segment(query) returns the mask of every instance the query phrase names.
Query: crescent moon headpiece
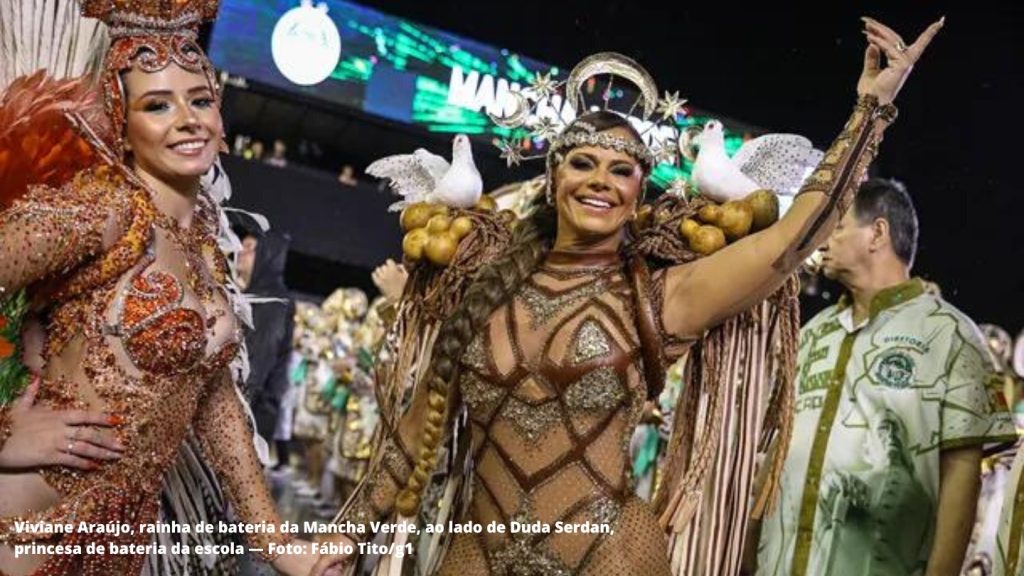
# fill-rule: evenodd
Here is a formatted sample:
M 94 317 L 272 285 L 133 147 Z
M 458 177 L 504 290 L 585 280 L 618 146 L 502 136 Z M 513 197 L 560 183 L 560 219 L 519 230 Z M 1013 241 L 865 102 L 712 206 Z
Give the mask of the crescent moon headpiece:
M 538 159 L 573 147 L 588 145 L 614 149 L 632 155 L 649 169 L 661 162 L 673 163 L 678 162 L 680 151 L 686 149 L 686 137 L 682 138 L 675 122 L 677 116 L 682 113 L 686 100 L 680 98 L 678 93 L 666 93 L 659 99 L 656 83 L 647 71 L 635 61 L 621 54 L 610 52 L 603 52 L 587 57 L 572 70 L 565 81 L 554 81 L 549 74 L 537 74 L 526 88 L 511 93 L 514 104 L 510 113 L 500 116 L 488 114 L 494 123 L 505 128 L 527 128 L 532 138 L 547 142 L 546 154 L 527 155 L 523 146 L 507 139 L 499 141 L 497 145 L 509 166 L 516 165 L 525 160 Z M 618 77 L 635 86 L 639 96 L 625 115 L 631 118 L 646 143 L 641 144 L 634 141 L 598 131 L 584 122 L 562 116 L 561 111 L 554 117 L 537 113 L 541 105 L 561 92 L 562 97 L 578 115 L 592 109 L 584 99 L 584 86 L 597 76 L 610 76 L 607 94 Z M 606 96 L 600 110 L 612 111 Z M 566 131 L 570 125 L 581 129 Z

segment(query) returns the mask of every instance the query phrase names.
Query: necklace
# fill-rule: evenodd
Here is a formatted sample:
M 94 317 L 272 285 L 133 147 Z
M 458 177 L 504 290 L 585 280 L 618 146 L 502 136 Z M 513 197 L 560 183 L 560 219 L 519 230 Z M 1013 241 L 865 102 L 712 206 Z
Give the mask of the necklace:
M 208 219 L 201 204 L 197 204 L 192 224 L 189 228 L 182 228 L 177 220 L 158 210 L 155 225 L 167 233 L 167 237 L 185 258 L 187 280 L 191 289 L 205 304 L 211 302 L 217 286 L 209 271 L 207 255 L 213 255 L 217 249 L 216 241 L 207 229 Z
M 603 275 L 621 269 L 623 264 L 622 258 L 618 252 L 593 252 L 551 251 L 540 266 L 540 270 L 552 276 L 563 278 L 571 278 L 590 275 Z

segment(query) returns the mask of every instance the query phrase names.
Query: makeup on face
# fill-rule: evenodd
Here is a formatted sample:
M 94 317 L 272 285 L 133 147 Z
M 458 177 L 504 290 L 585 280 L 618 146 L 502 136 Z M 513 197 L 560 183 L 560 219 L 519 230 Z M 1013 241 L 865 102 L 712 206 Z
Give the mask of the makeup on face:
M 124 83 L 129 103 L 127 112 L 126 133 L 127 150 L 134 167 L 164 181 L 198 177 L 205 173 L 215 161 L 223 131 L 221 118 L 213 91 L 203 75 L 190 72 L 174 64 L 157 72 L 145 72 L 135 68 L 124 76 Z

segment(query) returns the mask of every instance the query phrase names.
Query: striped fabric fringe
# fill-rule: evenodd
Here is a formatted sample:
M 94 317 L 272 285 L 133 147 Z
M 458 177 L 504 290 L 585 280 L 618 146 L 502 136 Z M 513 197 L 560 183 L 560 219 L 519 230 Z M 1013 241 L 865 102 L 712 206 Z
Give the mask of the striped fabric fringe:
M 655 500 L 662 524 L 669 531 L 669 550 L 674 574 L 719 576 L 739 574 L 749 520 L 772 508 L 791 430 L 794 364 L 799 325 L 797 302 L 798 282 L 793 277 L 774 297 L 712 331 L 690 358 L 691 381 L 681 398 L 674 420 L 674 430 L 663 470 L 661 488 Z M 759 493 L 752 497 L 758 455 L 767 451 L 773 439 L 777 445 L 771 459 L 764 463 L 766 480 Z
M 226 501 L 214 474 L 204 462 L 197 440 L 190 434 L 182 446 L 174 466 L 165 473 L 158 522 L 169 524 L 173 522 L 192 527 L 200 523 L 216 524 L 222 520 L 227 521 Z M 147 558 L 141 576 L 224 576 L 237 574 L 239 569 L 238 557 L 229 555 L 168 554 L 150 554 Z M 164 545 L 169 552 L 176 542 L 190 546 L 223 545 L 233 542 L 241 543 L 239 539 L 216 531 L 212 533 L 164 534 L 155 534 L 152 543 Z

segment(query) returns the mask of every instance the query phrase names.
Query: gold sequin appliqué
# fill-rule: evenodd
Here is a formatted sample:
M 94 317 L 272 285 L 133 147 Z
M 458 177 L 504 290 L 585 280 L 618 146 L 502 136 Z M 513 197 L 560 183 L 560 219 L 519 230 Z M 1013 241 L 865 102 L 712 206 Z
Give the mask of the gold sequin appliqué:
M 608 355 L 611 350 L 610 338 L 599 322 L 593 319 L 587 319 L 580 327 L 574 339 L 575 343 L 571 356 L 567 363 L 578 365 Z
M 482 372 L 487 371 L 487 354 L 484 349 L 483 341 L 484 333 L 480 331 L 472 340 L 463 357 L 463 362 L 468 366 Z
M 528 284 L 520 291 L 520 298 L 530 313 L 531 319 L 531 328 L 535 329 L 548 322 L 551 318 L 564 309 L 583 300 L 591 298 L 604 293 L 607 289 L 607 283 L 602 279 L 595 279 L 594 281 L 556 296 L 545 294 L 543 290 L 532 284 Z
M 529 405 L 515 398 L 509 398 L 501 411 L 501 415 L 511 424 L 513 428 L 529 442 L 535 445 L 546 436 L 555 425 L 561 422 L 559 406 L 557 402 L 550 401 L 534 406 Z
M 491 572 L 497 576 L 571 576 L 574 572 L 541 545 L 533 544 L 534 535 L 528 532 L 513 532 L 506 543 L 488 553 Z M 533 504 L 528 496 L 521 502 L 519 511 L 510 518 L 510 522 L 527 525 L 537 521 L 530 512 Z
M 612 367 L 601 367 L 586 374 L 567 389 L 565 396 L 566 404 L 571 411 L 579 414 L 591 412 L 596 410 L 605 411 L 612 409 L 619 405 L 626 394 L 625 390 L 618 375 Z
M 474 416 L 481 420 L 486 420 L 490 418 L 505 393 L 502 389 L 481 379 L 473 373 L 466 371 L 460 377 L 460 390 L 464 401 Z

